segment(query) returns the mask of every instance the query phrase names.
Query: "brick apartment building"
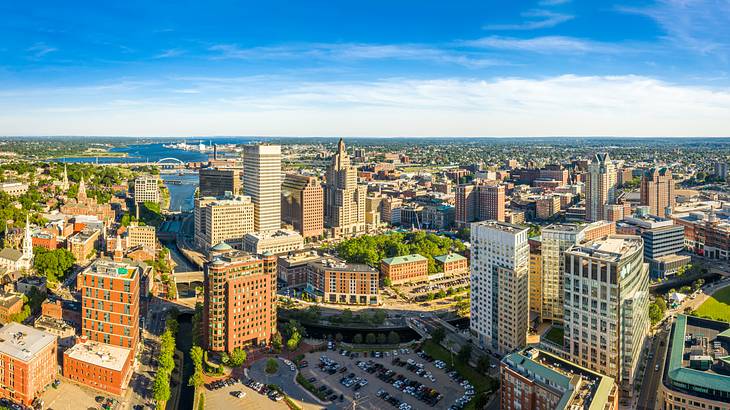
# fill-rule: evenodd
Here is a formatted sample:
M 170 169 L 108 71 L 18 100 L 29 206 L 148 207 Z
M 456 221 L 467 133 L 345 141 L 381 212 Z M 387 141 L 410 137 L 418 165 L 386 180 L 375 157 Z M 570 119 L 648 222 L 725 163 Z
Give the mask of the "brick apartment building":
M 428 259 L 418 254 L 412 254 L 408 255 L 383 259 L 381 263 L 381 277 L 390 279 L 392 284 L 400 284 L 410 282 L 419 282 L 428 280 Z
M 29 406 L 38 395 L 56 378 L 58 362 L 56 337 L 46 332 L 14 322 L 0 328 L 0 396 Z

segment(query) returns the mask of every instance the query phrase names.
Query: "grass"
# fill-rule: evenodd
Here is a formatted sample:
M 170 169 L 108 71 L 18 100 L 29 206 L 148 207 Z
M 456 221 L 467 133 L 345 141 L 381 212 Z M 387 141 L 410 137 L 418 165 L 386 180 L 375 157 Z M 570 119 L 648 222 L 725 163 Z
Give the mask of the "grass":
M 696 311 L 697 316 L 728 322 L 730 322 L 730 287 L 726 287 L 717 291 L 704 302 Z
M 474 398 L 465 407 L 466 410 L 471 410 L 475 409 L 476 398 L 482 393 L 490 391 L 489 387 L 496 383 L 492 378 L 482 374 L 466 363 L 461 363 L 456 360 L 456 354 L 454 354 L 454 367 L 462 377 L 466 378 L 475 389 L 477 393 Z M 444 348 L 431 340 L 428 340 L 421 346 L 424 351 L 435 359 L 440 360 L 451 366 L 451 354 Z
M 327 401 L 327 397 L 315 387 L 315 385 L 309 382 L 302 374 L 303 373 L 298 373 L 296 377 L 296 381 L 302 386 L 321 400 L 323 401 Z
M 559 346 L 563 346 L 564 338 L 564 330 L 562 327 L 558 327 L 552 326 L 545 335 L 545 339 Z

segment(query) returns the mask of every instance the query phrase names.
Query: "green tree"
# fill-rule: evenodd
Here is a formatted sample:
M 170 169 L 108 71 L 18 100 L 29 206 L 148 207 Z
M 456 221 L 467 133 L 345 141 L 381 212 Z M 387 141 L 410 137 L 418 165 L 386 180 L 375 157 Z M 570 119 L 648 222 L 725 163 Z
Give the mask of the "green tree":
M 373 333 L 367 333 L 365 337 L 365 343 L 368 344 L 375 344 L 377 339 L 375 334 Z
M 270 374 L 274 374 L 278 371 L 279 365 L 277 360 L 273 358 L 269 358 L 266 363 L 265 368 L 266 373 Z
M 283 346 L 283 342 L 281 333 L 277 332 L 272 337 L 271 344 L 272 342 L 272 347 L 275 351 L 280 352 Z
M 291 336 L 287 341 L 287 346 L 288 350 L 293 351 L 297 349 L 302 338 L 298 331 L 294 331 L 294 332 Z
M 356 344 L 362 344 L 363 340 L 363 337 L 361 333 L 357 333 L 353 338 L 353 343 Z
M 343 335 L 339 332 L 335 334 L 335 341 L 339 343 L 340 341 L 341 343 L 343 339 Z
M 240 367 L 245 361 L 247 357 L 247 355 L 246 351 L 242 349 L 237 347 L 231 352 L 230 357 L 230 363 L 232 367 Z
M 382 309 L 377 309 L 373 314 L 372 318 L 372 322 L 375 324 L 382 324 L 385 322 L 387 315 Z
M 461 347 L 461 348 L 457 354 L 457 360 L 462 363 L 467 363 L 471 356 L 472 351 L 472 347 L 470 344 L 466 344 Z
M 483 374 L 487 374 L 490 368 L 491 363 L 489 357 L 490 356 L 484 355 L 478 359 L 476 368 L 478 372 L 482 373 Z
M 380 344 L 385 344 L 387 341 L 387 336 L 383 333 L 379 333 L 377 336 L 377 343 Z
M 434 330 L 431 335 L 432 340 L 437 344 L 440 344 L 446 336 L 446 331 L 444 327 L 440 326 L 435 329 Z
M 46 277 L 49 282 L 59 282 L 65 279 L 66 275 L 69 273 L 75 262 L 75 258 L 71 252 L 66 249 L 56 249 L 51 251 L 41 247 L 34 247 L 34 258 L 33 262 L 35 270 Z
M 388 338 L 387 336 L 388 342 L 389 344 L 393 344 L 394 345 L 400 343 L 400 338 L 399 334 L 394 331 L 392 331 L 388 333 Z
M 383 283 L 385 287 L 389 287 L 392 286 L 392 280 L 388 277 L 386 277 L 383 281 Z
M 156 404 L 156 408 L 160 410 L 164 409 L 166 403 L 170 397 L 170 378 L 168 372 L 158 372 L 152 387 L 153 397 L 157 403 Z

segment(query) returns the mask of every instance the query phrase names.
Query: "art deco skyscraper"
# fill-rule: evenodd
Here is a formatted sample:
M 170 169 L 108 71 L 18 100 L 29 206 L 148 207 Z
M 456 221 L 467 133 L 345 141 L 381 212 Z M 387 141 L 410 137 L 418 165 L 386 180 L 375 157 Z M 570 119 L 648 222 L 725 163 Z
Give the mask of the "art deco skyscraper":
M 607 153 L 596 153 L 588 167 L 588 172 L 586 182 L 586 219 L 589 221 L 596 221 L 605 219 L 605 211 L 606 205 L 613 204 L 615 201 L 617 178 L 615 166 Z
M 357 184 L 357 169 L 351 165 L 345 146 L 344 141 L 340 138 L 338 148 L 326 173 L 325 208 L 326 225 L 333 229 L 335 236 L 344 235 L 352 235 L 365 232 L 366 224 L 365 218 L 366 202 L 366 188 Z
M 640 202 L 642 206 L 649 206 L 649 214 L 661 217 L 667 217 L 667 211 L 672 209 L 675 205 L 674 182 L 672 178 L 671 170 L 664 168 L 652 168 L 644 173 L 641 180 L 640 191 Z
M 275 145 L 259 144 L 261 145 L 249 145 L 244 148 L 244 194 L 250 197 L 254 205 L 254 231 L 259 232 L 268 232 L 280 229 L 281 225 L 281 146 Z

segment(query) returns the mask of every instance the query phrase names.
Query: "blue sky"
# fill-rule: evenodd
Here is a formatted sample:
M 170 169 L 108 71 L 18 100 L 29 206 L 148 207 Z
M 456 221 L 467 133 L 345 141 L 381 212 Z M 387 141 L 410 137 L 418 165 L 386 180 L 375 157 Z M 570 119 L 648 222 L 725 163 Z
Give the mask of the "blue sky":
M 51 2 L 3 2 L 0 12 L 0 135 L 305 135 L 402 136 L 641 135 L 730 135 L 730 0 L 583 1 L 579 0 L 497 1 L 268 1 L 201 1 Z

